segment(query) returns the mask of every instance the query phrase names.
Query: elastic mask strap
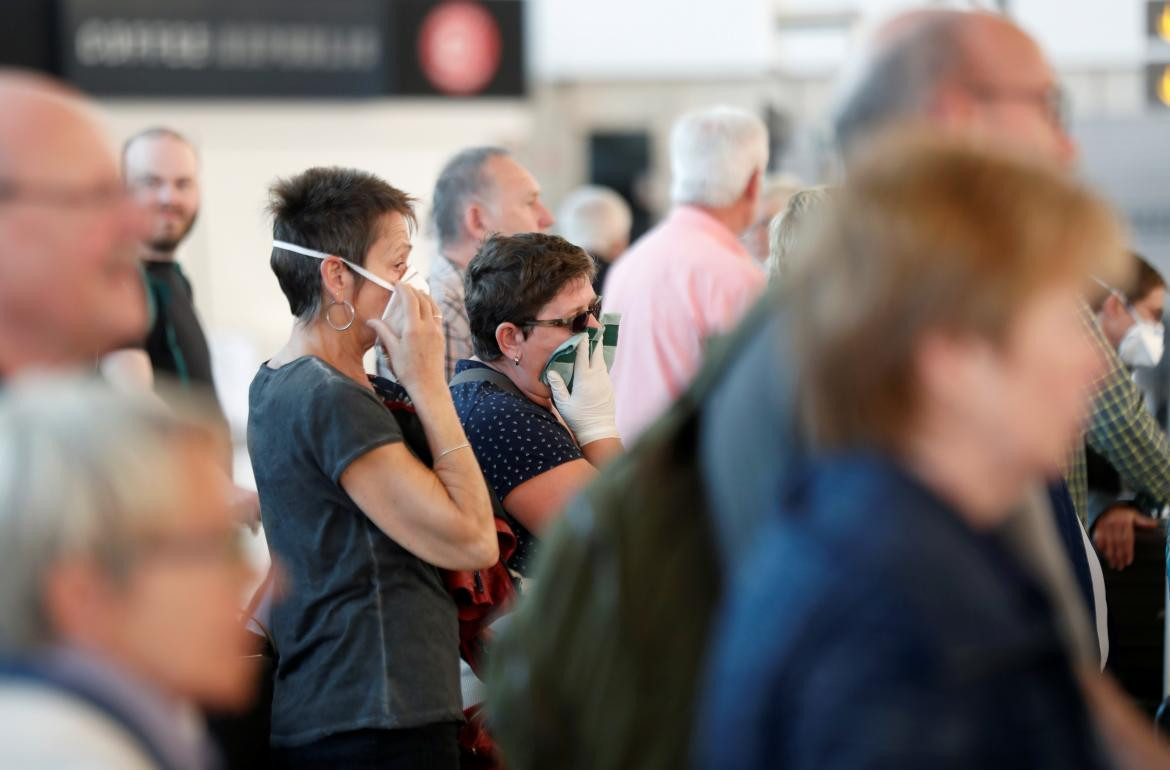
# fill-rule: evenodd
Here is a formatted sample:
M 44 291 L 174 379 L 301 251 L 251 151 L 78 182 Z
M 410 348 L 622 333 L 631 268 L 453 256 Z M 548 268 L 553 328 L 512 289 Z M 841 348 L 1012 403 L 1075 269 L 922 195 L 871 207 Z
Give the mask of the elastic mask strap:
M 335 257 L 340 260 L 362 277 L 391 292 L 395 291 L 393 285 L 360 266 L 341 256 L 322 252 L 280 240 L 274 240 L 272 243 L 273 247 L 318 259 L 323 261 L 331 257 Z

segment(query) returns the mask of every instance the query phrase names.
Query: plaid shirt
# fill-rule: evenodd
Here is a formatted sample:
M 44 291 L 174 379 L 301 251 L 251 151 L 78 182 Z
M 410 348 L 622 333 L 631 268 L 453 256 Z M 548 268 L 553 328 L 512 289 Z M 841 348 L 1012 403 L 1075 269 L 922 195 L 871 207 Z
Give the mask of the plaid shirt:
M 445 356 L 446 374 L 448 381 L 454 376 L 456 361 L 472 358 L 473 352 L 470 328 L 465 302 L 464 271 L 441 254 L 437 254 L 431 264 L 428 286 L 431 296 L 438 305 L 443 318 L 443 328 L 446 341 Z
M 1158 504 L 1170 503 L 1170 443 L 1144 404 L 1142 394 L 1113 348 L 1106 339 L 1088 306 L 1082 304 L 1081 315 L 1087 334 L 1106 362 L 1107 371 L 1094 386 L 1095 396 L 1090 424 L 1085 436 L 1086 442 L 1113 466 L 1130 487 L 1152 498 Z M 1078 516 L 1085 522 L 1088 510 L 1088 491 L 1085 449 L 1081 444 L 1074 451 L 1065 475 Z

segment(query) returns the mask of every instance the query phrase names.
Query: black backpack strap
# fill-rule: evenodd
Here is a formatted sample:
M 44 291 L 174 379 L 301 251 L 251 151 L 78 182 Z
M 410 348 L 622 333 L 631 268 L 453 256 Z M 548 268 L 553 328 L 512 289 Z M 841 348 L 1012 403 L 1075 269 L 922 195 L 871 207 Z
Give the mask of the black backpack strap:
M 519 396 L 523 396 L 515 384 L 504 375 L 489 367 L 483 366 L 476 366 L 465 369 L 454 376 L 449 382 L 449 387 L 480 382 L 487 382 L 494 385 L 502 390 Z

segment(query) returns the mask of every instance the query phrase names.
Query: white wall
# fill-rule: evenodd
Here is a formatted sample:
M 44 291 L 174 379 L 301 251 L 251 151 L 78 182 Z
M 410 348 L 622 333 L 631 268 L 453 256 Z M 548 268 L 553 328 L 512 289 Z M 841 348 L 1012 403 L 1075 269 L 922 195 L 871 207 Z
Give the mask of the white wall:
M 525 146 L 531 130 L 529 112 L 522 102 L 505 101 L 497 103 L 339 102 L 113 102 L 105 105 L 113 133 L 119 140 L 148 125 L 166 124 L 188 135 L 200 149 L 204 203 L 197 226 L 178 256 L 193 281 L 199 310 L 208 329 L 247 336 L 263 355 L 273 352 L 287 336 L 292 319 L 269 267 L 271 228 L 264 211 L 268 186 L 276 177 L 294 174 L 313 165 L 348 165 L 370 170 L 421 199 L 420 213 L 425 216 L 433 182 L 443 162 L 456 151 L 471 144 L 490 143 Z M 425 237 L 417 237 L 414 263 L 425 270 L 431 246 Z

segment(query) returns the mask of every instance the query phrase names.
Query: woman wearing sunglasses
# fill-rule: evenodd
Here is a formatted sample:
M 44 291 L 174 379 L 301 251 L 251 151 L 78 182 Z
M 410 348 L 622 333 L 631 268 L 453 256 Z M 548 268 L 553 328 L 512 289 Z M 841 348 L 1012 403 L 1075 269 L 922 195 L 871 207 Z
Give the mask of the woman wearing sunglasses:
M 593 290 L 594 262 L 585 251 L 559 237 L 535 233 L 489 237 L 470 264 L 465 278 L 466 302 L 476 358 L 458 362 L 451 387 L 456 409 L 488 483 L 508 514 L 508 522 L 517 536 L 517 548 L 507 565 L 517 572 L 526 575 L 537 538 L 570 498 L 595 476 L 597 468 L 623 450 L 614 421 L 614 397 L 599 343 L 591 355 L 585 331 L 596 326 L 601 302 Z M 551 357 L 569 341 L 580 336 L 571 383 L 547 368 Z

